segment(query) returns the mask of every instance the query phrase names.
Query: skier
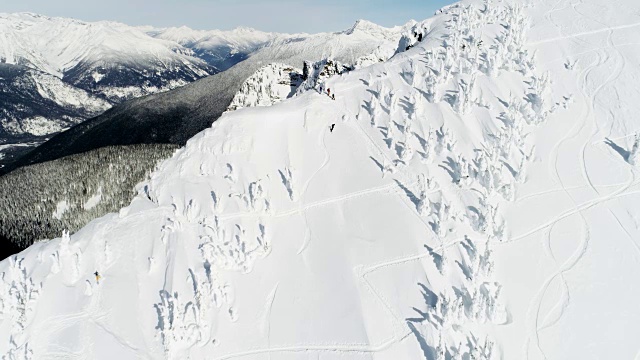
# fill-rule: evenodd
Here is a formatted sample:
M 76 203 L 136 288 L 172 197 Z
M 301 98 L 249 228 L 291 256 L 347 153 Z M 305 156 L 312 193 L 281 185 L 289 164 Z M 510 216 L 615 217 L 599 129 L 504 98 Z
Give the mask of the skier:
M 335 93 L 331 95 L 332 100 L 335 100 Z
M 99 284 L 101 277 L 98 272 L 97 270 L 94 274 L 96 279 L 96 282 Z
M 335 124 L 332 124 L 330 127 L 330 132 L 334 132 L 333 131 L 335 127 Z
M 331 92 L 330 88 L 327 88 L 327 93 L 329 97 L 331 96 Z

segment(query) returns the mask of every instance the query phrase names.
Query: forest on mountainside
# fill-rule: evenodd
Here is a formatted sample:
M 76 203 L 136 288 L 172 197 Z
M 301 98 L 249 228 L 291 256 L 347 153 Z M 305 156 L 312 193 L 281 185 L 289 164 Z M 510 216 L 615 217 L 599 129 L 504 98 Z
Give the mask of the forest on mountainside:
M 110 212 L 114 212 L 130 203 L 136 193 L 135 186 L 146 178 L 156 167 L 159 161 L 168 158 L 179 147 L 168 144 L 155 144 L 108 147 L 22 168 L 0 177 L 0 212 L 4 215 L 0 220 L 0 238 L 4 247 L 10 246 L 17 247 L 0 255 L 5 257 L 27 247 L 38 240 L 60 236 L 64 230 L 74 232 L 92 220 Z

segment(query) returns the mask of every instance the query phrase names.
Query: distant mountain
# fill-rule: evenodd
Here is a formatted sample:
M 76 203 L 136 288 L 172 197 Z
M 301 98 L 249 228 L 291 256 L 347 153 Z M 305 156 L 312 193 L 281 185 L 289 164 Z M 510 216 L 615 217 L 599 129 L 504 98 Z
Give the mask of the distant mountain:
M 170 28 L 158 29 L 147 27 L 139 28 L 149 35 L 155 38 L 174 42 L 193 51 L 194 55 L 203 60 L 218 71 L 224 71 L 239 62 L 246 59 L 252 53 L 279 37 L 287 37 L 290 35 L 262 32 L 254 29 L 246 28 L 239 28 L 229 31 L 212 30 L 208 31 L 198 30 L 194 30 L 184 26 L 177 28 L 176 27 Z
M 110 102 L 89 92 L 73 86 L 52 75 L 23 66 L 0 63 L 0 167 L 29 148 L 29 144 L 36 144 L 45 140 L 52 135 L 69 128 L 88 118 L 99 114 L 112 106 Z
M 118 101 L 175 88 L 215 72 L 214 68 L 195 56 L 191 50 L 174 42 L 151 37 L 137 28 L 114 22 L 85 22 L 73 19 L 48 17 L 29 13 L 0 14 L 0 62 L 23 65 L 54 75 L 73 85 L 113 101 Z
M 310 35 L 306 34 L 283 36 L 277 36 L 252 54 L 249 58 L 222 72 L 169 92 L 147 96 L 119 105 L 99 116 L 76 126 L 54 137 L 15 163 L 10 169 L 31 164 L 42 162 L 106 146 L 152 143 L 170 143 L 182 145 L 195 134 L 207 128 L 228 108 L 246 80 L 266 65 L 278 63 L 295 68 L 301 68 L 305 61 L 318 61 L 324 59 L 331 59 L 347 64 L 372 63 L 371 59 L 386 54 L 379 60 L 384 61 L 393 54 L 401 38 L 415 26 L 415 21 L 404 26 L 388 29 L 363 21 L 359 21 L 347 31 Z

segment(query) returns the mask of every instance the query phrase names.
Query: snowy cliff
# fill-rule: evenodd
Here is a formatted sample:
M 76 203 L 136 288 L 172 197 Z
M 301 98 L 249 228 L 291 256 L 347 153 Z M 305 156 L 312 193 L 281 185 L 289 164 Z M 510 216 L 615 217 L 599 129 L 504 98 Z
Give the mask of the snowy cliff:
M 76 234 L 36 244 L 1 264 L 0 350 L 9 358 L 184 359 L 514 359 L 633 358 L 637 353 L 640 312 L 631 300 L 640 296 L 633 274 L 640 272 L 638 167 L 627 162 L 634 151 L 638 104 L 633 80 L 640 75 L 640 68 L 629 60 L 638 57 L 637 36 L 634 1 L 598 1 L 598 7 L 583 3 L 521 5 L 517 2 L 464 1 L 419 24 L 430 31 L 425 39 L 385 62 L 328 79 L 325 86 L 336 89 L 336 101 L 312 91 L 273 106 L 249 108 L 227 113 L 209 129 L 198 134 L 139 186 L 139 194 L 128 207 L 90 223 Z M 634 11 L 618 11 L 624 5 Z
M 271 64 L 262 68 L 244 82 L 241 88 L 234 97 L 227 111 L 233 111 L 244 107 L 263 106 L 271 106 L 284 100 L 301 94 L 312 89 L 319 91 L 323 84 L 331 77 L 351 71 L 353 67 L 346 66 L 337 61 L 326 59 L 311 63 L 305 61 L 302 70 L 282 64 Z
M 292 96 L 303 81 L 303 77 L 302 70 L 296 69 L 287 65 L 275 63 L 266 66 L 262 68 L 244 82 L 229 106 L 228 110 L 236 110 L 243 107 L 264 106 L 270 106 Z

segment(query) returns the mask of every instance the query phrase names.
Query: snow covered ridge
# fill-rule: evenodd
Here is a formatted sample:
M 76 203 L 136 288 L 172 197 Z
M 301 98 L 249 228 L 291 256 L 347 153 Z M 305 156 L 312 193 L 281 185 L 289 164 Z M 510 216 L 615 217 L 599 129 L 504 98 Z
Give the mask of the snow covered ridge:
M 430 30 L 426 39 L 388 61 L 326 80 L 326 86 L 337 90 L 335 101 L 313 91 L 271 107 L 248 108 L 228 113 L 193 139 L 139 187 L 139 197 L 118 213 L 99 218 L 74 235 L 41 243 L 1 264 L 3 294 L 0 350 L 10 358 L 39 358 L 85 356 L 91 358 L 237 359 L 242 358 L 404 359 L 633 358 L 637 352 L 638 312 L 630 302 L 640 291 L 629 285 L 640 265 L 637 232 L 638 168 L 628 163 L 634 151 L 636 120 L 612 105 L 616 100 L 634 110 L 638 107 L 634 92 L 604 91 L 625 84 L 630 90 L 640 69 L 628 65 L 626 57 L 639 52 L 618 46 L 616 33 L 633 37 L 632 16 L 603 1 L 595 10 L 589 6 L 546 6 L 472 1 L 453 6 L 423 24 Z M 619 13 L 615 27 L 586 21 L 590 16 Z M 610 331 L 592 331 L 594 322 Z M 574 40 L 591 35 L 594 42 Z
M 282 64 L 271 64 L 262 68 L 245 81 L 228 108 L 230 112 L 245 107 L 262 106 L 271 106 L 284 100 L 301 94 L 312 89 L 318 91 L 327 80 L 334 76 L 343 74 L 354 69 L 337 61 L 326 59 L 312 63 L 305 61 L 302 70 Z
M 426 38 L 426 28 L 424 24 L 411 21 L 403 26 L 399 26 L 392 28 L 385 28 L 364 20 L 358 20 L 352 28 L 338 34 L 356 37 L 362 37 L 364 42 L 374 36 L 381 43 L 373 52 L 359 57 L 350 64 L 345 64 L 331 58 L 327 58 L 304 61 L 302 72 L 294 67 L 277 63 L 267 65 L 257 71 L 243 83 L 242 87 L 237 93 L 228 109 L 232 111 L 243 107 L 262 106 L 269 106 L 291 97 L 296 96 L 310 90 L 320 91 L 324 83 L 331 77 L 386 61 L 395 55 L 409 49 Z M 329 41 L 336 41 L 330 37 Z
M 356 69 L 361 69 L 387 60 L 401 51 L 397 48 L 404 46 L 403 40 L 410 36 L 403 33 L 417 34 L 418 31 L 424 32 L 420 25 L 412 21 L 404 26 L 388 29 L 363 20 L 358 20 L 352 28 L 344 32 L 344 34 L 357 36 L 361 31 L 366 37 L 375 36 L 386 40 L 371 53 L 360 57 L 355 60 L 353 65 L 344 64 L 339 61 L 329 58 L 312 61 L 304 61 L 302 70 L 287 65 L 276 63 L 267 65 L 257 71 L 243 83 L 242 87 L 236 94 L 228 109 L 232 111 L 243 107 L 262 106 L 270 106 L 288 98 L 299 95 L 310 90 L 320 91 L 324 83 L 333 76 L 345 74 Z M 412 44 L 418 43 L 417 35 L 414 35 Z M 422 41 L 422 34 L 419 40 Z

